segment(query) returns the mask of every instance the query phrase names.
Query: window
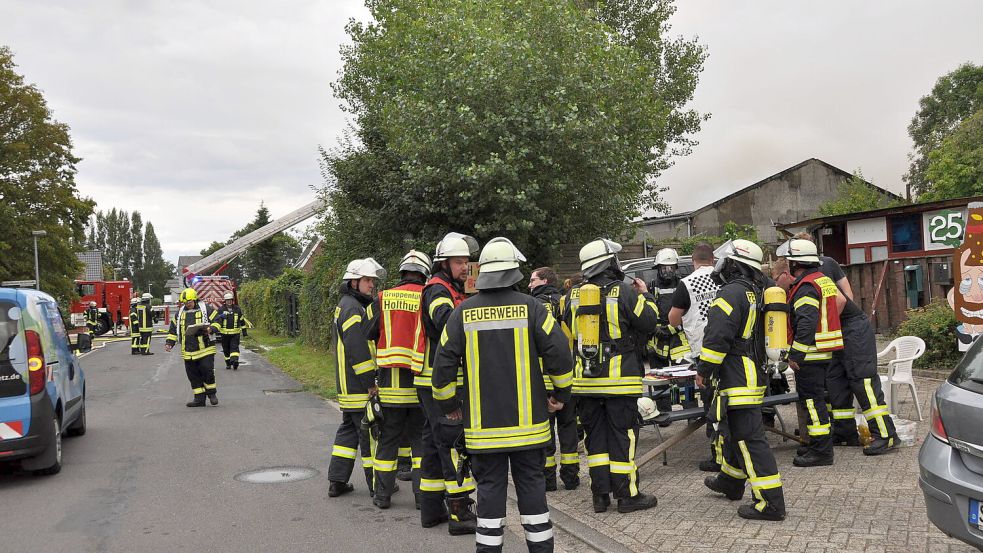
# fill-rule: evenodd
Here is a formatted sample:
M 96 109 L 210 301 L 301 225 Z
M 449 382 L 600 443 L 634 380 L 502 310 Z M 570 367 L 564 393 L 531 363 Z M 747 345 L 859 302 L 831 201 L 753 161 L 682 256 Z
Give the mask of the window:
M 95 284 L 78 284 L 78 295 L 81 297 L 91 296 L 95 294 Z
M 871 261 L 873 262 L 886 260 L 888 257 L 888 246 L 873 246 L 870 248 L 871 254 Z
M 902 253 L 924 250 L 921 223 L 922 218 L 920 214 L 894 216 L 889 219 L 889 229 L 891 241 L 891 251 L 897 253 Z
M 866 263 L 866 249 L 862 247 L 858 248 L 851 248 L 849 251 L 849 263 L 851 264 Z

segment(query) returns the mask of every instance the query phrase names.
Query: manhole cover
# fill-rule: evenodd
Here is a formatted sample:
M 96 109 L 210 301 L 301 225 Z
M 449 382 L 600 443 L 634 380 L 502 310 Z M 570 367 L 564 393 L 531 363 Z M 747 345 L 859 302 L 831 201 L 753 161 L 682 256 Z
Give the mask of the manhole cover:
M 299 481 L 311 478 L 319 474 L 316 469 L 305 467 L 273 467 L 269 468 L 257 469 L 240 473 L 234 476 L 235 480 L 242 482 L 263 484 L 284 483 Z

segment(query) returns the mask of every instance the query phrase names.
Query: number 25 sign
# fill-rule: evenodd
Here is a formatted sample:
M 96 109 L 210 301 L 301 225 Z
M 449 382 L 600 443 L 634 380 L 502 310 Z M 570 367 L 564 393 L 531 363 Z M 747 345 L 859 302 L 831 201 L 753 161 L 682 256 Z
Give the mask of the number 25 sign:
M 932 243 L 952 247 L 956 247 L 961 243 L 965 225 L 962 212 L 960 211 L 945 211 L 930 216 L 928 222 L 929 238 Z

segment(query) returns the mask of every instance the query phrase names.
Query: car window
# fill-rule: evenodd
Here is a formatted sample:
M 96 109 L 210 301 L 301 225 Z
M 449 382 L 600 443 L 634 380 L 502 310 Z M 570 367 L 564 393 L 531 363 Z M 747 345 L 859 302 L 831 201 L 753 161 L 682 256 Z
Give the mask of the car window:
M 48 301 L 42 301 L 40 304 L 42 312 L 48 324 L 51 335 L 52 345 L 56 347 L 53 352 L 56 356 L 61 351 L 60 346 L 64 347 L 68 342 L 68 336 L 62 321 L 61 315 L 56 304 Z
M 983 340 L 976 340 L 958 364 L 948 379 L 954 385 L 983 394 Z
M 20 396 L 26 393 L 26 384 L 22 376 L 14 366 L 15 361 L 21 365 L 26 362 L 24 349 L 23 340 L 17 340 L 20 328 L 21 309 L 11 301 L 0 301 L 0 397 Z

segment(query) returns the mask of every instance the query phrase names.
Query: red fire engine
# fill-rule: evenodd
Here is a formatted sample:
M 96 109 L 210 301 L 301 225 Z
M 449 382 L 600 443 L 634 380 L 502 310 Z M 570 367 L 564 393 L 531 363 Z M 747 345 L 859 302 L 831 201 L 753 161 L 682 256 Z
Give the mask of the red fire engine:
M 115 329 L 120 325 L 128 326 L 129 320 L 130 299 L 132 295 L 132 283 L 128 281 L 99 281 L 77 280 L 75 282 L 80 300 L 72 304 L 70 308 L 72 325 L 76 327 L 85 327 L 85 312 L 88 308 L 90 302 L 94 301 L 99 311 L 99 324 L 94 332 L 98 336 Z

